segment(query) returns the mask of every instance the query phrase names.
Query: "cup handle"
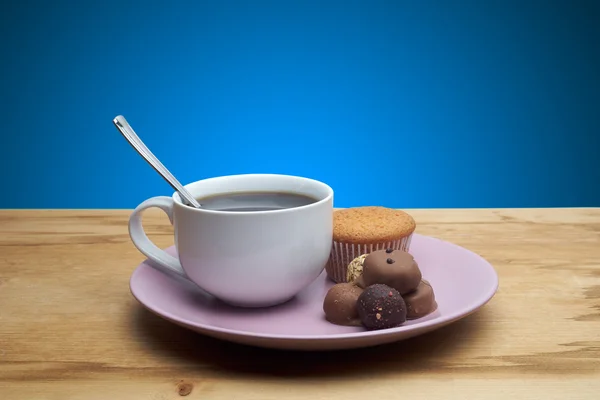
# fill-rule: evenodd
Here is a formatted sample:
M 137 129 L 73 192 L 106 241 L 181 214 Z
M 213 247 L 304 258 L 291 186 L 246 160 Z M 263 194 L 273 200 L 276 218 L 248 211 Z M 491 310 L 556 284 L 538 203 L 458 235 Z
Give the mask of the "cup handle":
M 143 211 L 149 208 L 155 207 L 160 209 L 166 213 L 172 225 L 173 223 L 173 209 L 174 203 L 171 197 L 163 196 L 158 196 L 146 200 L 136 207 L 129 219 L 129 234 L 133 243 L 139 251 L 149 259 L 167 270 L 187 279 L 186 275 L 179 260 L 158 247 L 149 239 L 144 230 L 142 223 L 142 215 Z

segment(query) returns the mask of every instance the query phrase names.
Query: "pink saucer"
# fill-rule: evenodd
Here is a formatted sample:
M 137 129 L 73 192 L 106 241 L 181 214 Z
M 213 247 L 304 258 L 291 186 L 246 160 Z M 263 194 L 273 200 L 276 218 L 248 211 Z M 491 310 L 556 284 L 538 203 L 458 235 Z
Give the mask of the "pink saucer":
M 131 277 L 130 286 L 133 296 L 145 307 L 156 314 L 179 325 L 216 338 L 244 344 L 270 348 L 308 350 L 327 350 L 366 347 L 398 341 L 434 330 L 465 317 L 479 309 L 492 298 L 498 287 L 498 277 L 493 267 L 477 254 L 456 245 L 433 238 L 415 234 L 412 240 L 410 251 L 418 262 L 424 278 L 430 282 L 434 289 L 438 306 L 438 311 L 423 318 L 407 322 L 402 326 L 386 330 L 368 331 L 363 328 L 338 326 L 325 321 L 321 304 L 327 291 L 333 284 L 326 276 L 325 272 L 295 298 L 282 305 L 265 309 L 242 309 L 225 305 L 183 279 L 169 276 L 152 268 L 147 261 L 138 266 Z M 172 254 L 176 254 L 173 246 L 166 250 Z

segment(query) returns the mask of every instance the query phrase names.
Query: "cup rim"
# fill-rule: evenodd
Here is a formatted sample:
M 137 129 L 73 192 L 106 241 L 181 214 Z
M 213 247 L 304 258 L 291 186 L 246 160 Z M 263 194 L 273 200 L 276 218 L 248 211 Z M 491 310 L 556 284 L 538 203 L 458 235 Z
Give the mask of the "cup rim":
M 232 174 L 208 178 L 188 183 L 184 186 L 187 190 L 192 185 L 201 182 L 206 182 L 236 177 L 261 177 L 265 178 L 270 177 L 280 177 L 302 180 L 322 187 L 327 191 L 327 195 L 321 199 L 315 202 L 306 205 L 290 208 L 272 210 L 258 211 L 229 211 L 213 210 L 202 208 L 197 208 L 184 204 L 181 200 L 180 194 L 176 191 L 171 196 L 175 205 L 182 207 L 193 212 L 197 212 L 220 215 L 236 215 L 253 216 L 278 214 L 296 212 L 317 207 L 330 201 L 333 197 L 333 189 L 327 184 L 321 181 L 314 179 L 296 175 L 278 174 L 250 173 L 252 174 Z

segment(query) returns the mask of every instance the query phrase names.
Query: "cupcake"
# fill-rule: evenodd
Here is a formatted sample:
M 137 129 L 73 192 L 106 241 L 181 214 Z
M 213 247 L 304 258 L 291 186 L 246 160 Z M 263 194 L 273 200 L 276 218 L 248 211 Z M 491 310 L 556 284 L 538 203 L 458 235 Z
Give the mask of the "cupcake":
M 334 223 L 333 240 L 331 253 L 325 269 L 330 279 L 337 283 L 347 282 L 348 267 L 351 262 L 362 255 L 378 250 L 390 248 L 398 250 L 408 251 L 413 233 L 416 227 L 414 219 L 408 214 L 400 210 L 374 206 L 335 210 L 334 215 Z

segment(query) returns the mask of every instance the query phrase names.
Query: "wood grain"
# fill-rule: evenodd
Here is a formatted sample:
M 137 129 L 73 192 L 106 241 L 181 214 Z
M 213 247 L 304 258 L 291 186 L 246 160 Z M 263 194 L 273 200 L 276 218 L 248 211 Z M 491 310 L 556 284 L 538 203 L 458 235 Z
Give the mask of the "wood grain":
M 70 210 L 0 211 L 0 399 L 219 399 L 362 399 L 368 397 L 384 399 L 598 399 L 600 391 L 600 209 L 544 209 L 466 210 L 408 210 L 418 222 L 417 232 L 457 243 L 482 255 L 494 265 L 500 276 L 500 290 L 491 302 L 471 317 L 428 335 L 377 348 L 325 353 L 289 352 L 251 348 L 210 339 L 171 324 L 145 311 L 131 296 L 128 285 L 129 276 L 143 258 L 129 241 L 126 224 L 130 210 Z M 172 244 L 172 230 L 165 215 L 150 211 L 144 217 L 151 238 L 164 248 Z

